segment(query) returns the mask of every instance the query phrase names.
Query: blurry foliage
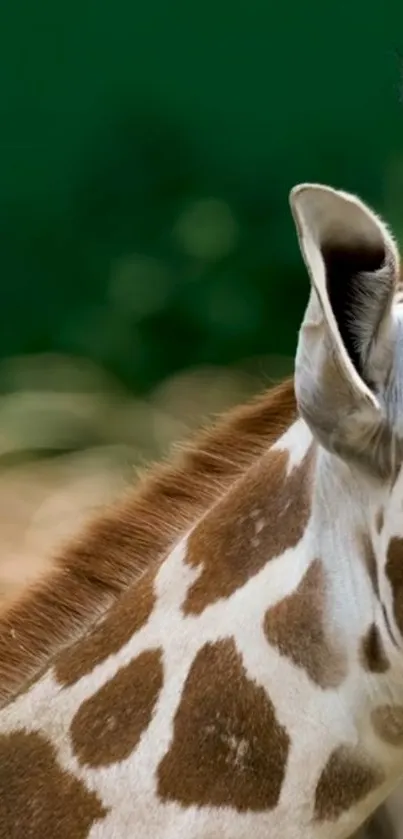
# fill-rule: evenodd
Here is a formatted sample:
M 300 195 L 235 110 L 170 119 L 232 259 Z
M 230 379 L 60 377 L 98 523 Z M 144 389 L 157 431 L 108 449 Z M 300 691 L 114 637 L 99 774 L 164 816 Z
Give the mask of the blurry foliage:
M 142 113 L 135 119 L 125 120 L 103 144 L 97 137 L 97 155 L 86 163 L 83 176 L 72 192 L 68 207 L 54 217 L 25 219 L 21 229 L 21 219 L 8 212 L 0 242 L 7 278 L 0 320 L 0 354 L 53 351 L 88 357 L 106 368 L 137 393 L 144 393 L 161 380 L 178 370 L 202 364 L 232 363 L 245 357 L 267 353 L 283 354 L 293 348 L 298 317 L 308 286 L 301 280 L 301 267 L 277 264 L 270 234 L 270 223 L 276 214 L 269 195 L 243 196 L 239 184 L 208 176 L 194 149 L 185 148 L 183 137 Z
M 44 0 L 34 12 L 28 0 L 0 8 L 0 71 L 5 91 L 0 109 L 0 246 L 3 279 L 0 312 L 0 357 L 50 353 L 88 359 L 115 377 L 136 396 L 146 396 L 156 385 L 181 371 L 207 365 L 233 365 L 253 356 L 293 356 L 297 331 L 308 290 L 288 206 L 288 190 L 297 180 L 323 180 L 354 191 L 388 211 L 399 230 L 401 223 L 401 108 L 395 34 L 403 20 L 401 7 L 389 7 L 387 16 L 359 0 L 346 23 L 343 8 L 330 11 L 317 0 L 312 0 L 309 17 L 299 5 L 276 7 L 276 15 L 259 0 L 236 8 L 227 0 L 189 7 L 180 0 L 151 4 L 76 2 L 59 5 Z M 332 38 L 324 37 L 331 25 Z

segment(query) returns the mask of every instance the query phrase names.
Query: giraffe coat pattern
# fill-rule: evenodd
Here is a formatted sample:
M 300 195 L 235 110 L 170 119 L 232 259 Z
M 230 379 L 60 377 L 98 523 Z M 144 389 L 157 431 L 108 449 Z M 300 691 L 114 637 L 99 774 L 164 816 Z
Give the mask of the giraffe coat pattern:
M 383 222 L 357 198 L 325 186 L 304 184 L 291 191 L 291 208 L 311 283 L 311 294 L 299 336 L 294 378 L 229 414 L 186 446 L 178 458 L 155 468 L 115 507 L 100 517 L 60 557 L 53 572 L 0 617 L 0 839 L 62 837 L 79 839 L 223 839 L 400 839 L 403 826 L 398 785 L 403 773 L 403 317 L 398 301 L 399 265 L 395 244 Z

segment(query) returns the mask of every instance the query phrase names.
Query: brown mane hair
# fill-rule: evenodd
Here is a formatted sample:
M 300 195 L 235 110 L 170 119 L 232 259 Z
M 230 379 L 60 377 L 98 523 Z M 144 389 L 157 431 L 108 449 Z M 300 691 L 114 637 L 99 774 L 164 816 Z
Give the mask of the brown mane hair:
M 297 416 L 293 379 L 289 379 L 278 386 L 259 395 L 249 402 L 226 413 L 211 427 L 199 433 L 181 448 L 168 462 L 157 465 L 147 472 L 124 498 L 89 524 L 80 537 L 62 551 L 49 575 L 28 590 L 0 616 L 0 701 L 6 701 L 42 668 L 63 647 L 87 630 L 140 575 L 152 562 L 161 557 L 186 530 L 229 486 L 257 458 L 287 429 Z

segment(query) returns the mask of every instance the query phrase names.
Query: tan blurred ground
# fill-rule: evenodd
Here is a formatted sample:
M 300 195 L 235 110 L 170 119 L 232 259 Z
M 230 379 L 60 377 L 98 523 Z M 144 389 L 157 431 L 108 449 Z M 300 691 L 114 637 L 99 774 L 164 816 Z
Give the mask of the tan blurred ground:
M 135 399 L 102 372 L 88 363 L 66 358 L 42 356 L 9 360 L 0 364 L 0 539 L 0 607 L 5 607 L 28 585 L 51 567 L 52 560 L 63 542 L 77 532 L 94 511 L 111 502 L 130 483 L 136 482 L 136 467 L 163 456 L 174 441 L 184 437 L 207 418 L 248 397 L 258 389 L 290 371 L 288 359 L 255 359 L 238 369 L 209 368 L 178 375 L 160 385 L 148 399 Z

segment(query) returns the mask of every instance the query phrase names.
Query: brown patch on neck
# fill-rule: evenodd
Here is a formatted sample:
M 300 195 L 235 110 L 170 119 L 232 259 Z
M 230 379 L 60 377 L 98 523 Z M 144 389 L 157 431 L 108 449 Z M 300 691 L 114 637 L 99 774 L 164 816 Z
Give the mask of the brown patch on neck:
M 342 682 L 346 674 L 346 657 L 329 641 L 325 628 L 326 598 L 326 585 L 324 569 L 321 561 L 317 558 L 311 564 L 294 593 L 286 597 L 268 610 L 264 620 L 264 629 L 267 640 L 296 665 L 305 670 L 310 679 L 322 688 L 334 688 Z
M 139 742 L 141 736 L 150 723 L 153 711 L 163 684 L 162 650 L 149 650 L 142 653 L 127 665 L 119 670 L 115 676 L 81 706 L 72 722 L 70 732 L 74 751 L 80 763 L 95 767 L 107 766 L 126 759 L 133 753 Z
M 382 603 L 382 611 L 385 624 L 389 637 L 392 642 L 397 649 L 399 649 L 399 645 L 397 640 L 395 638 L 392 629 L 387 611 L 384 603 Z
M 335 821 L 346 812 L 361 802 L 372 792 L 384 782 L 385 778 L 383 770 L 375 765 L 367 758 L 352 748 L 341 746 L 332 752 L 320 776 L 315 793 L 315 820 L 320 821 Z
M 155 602 L 154 584 L 156 572 L 159 566 L 144 573 L 137 583 L 133 584 L 110 609 L 104 619 L 86 635 L 60 653 L 54 662 L 54 670 L 55 678 L 64 686 L 70 686 L 89 673 L 98 665 L 111 655 L 115 654 L 146 624 L 152 612 Z
M 394 536 L 390 541 L 387 552 L 387 558 L 385 568 L 385 572 L 391 586 L 393 598 L 393 608 L 395 620 L 400 633 L 403 634 L 403 539 Z
M 375 523 L 378 534 L 380 534 L 383 529 L 384 525 L 384 512 L 383 508 L 380 508 L 377 513 Z
M 154 467 L 127 497 L 109 511 L 96 518 L 83 534 L 59 556 L 55 571 L 44 581 L 31 589 L 0 618 L 0 700 L 5 701 L 17 691 L 23 681 L 33 677 L 61 648 L 91 626 L 148 567 L 169 551 L 172 545 L 186 530 L 295 420 L 297 413 L 293 381 L 288 380 L 280 386 L 259 396 L 250 403 L 227 413 L 216 425 L 193 438 L 172 462 Z
M 108 814 L 95 793 L 89 791 L 82 781 L 72 776 L 58 765 L 52 745 L 41 734 L 17 732 L 9 735 L 0 735 L 0 836 L 9 839 L 20 839 L 24 837 L 56 837 L 62 839 L 87 839 L 92 826 Z
M 379 629 L 373 622 L 361 640 L 360 659 L 363 669 L 372 673 L 384 673 L 389 669 L 390 663 L 386 654 Z
M 278 803 L 285 774 L 290 742 L 287 732 L 277 721 L 273 705 L 264 689 L 248 679 L 242 660 L 233 640 L 227 639 L 203 647 L 196 657 L 186 681 L 181 702 L 175 717 L 172 743 L 158 769 L 158 794 L 165 800 L 176 801 L 187 807 L 229 807 L 241 812 L 271 810 Z
M 376 733 L 379 738 L 389 745 L 402 747 L 403 743 L 403 706 L 389 704 L 385 704 L 374 709 L 371 714 L 371 722 Z
M 378 573 L 376 557 L 373 544 L 371 538 L 367 533 L 364 532 L 360 534 L 360 538 L 362 554 L 367 570 L 375 596 L 380 601 L 380 596 L 378 578 Z
M 296 546 L 302 538 L 311 513 L 311 476 L 314 451 L 313 445 L 301 463 L 287 477 L 288 451 L 270 450 L 210 512 L 198 525 L 189 538 L 186 561 L 193 567 L 202 566 L 201 573 L 190 589 L 183 607 L 185 614 L 199 614 L 210 604 L 227 597 L 243 585 L 273 558 L 282 554 L 285 550 Z

